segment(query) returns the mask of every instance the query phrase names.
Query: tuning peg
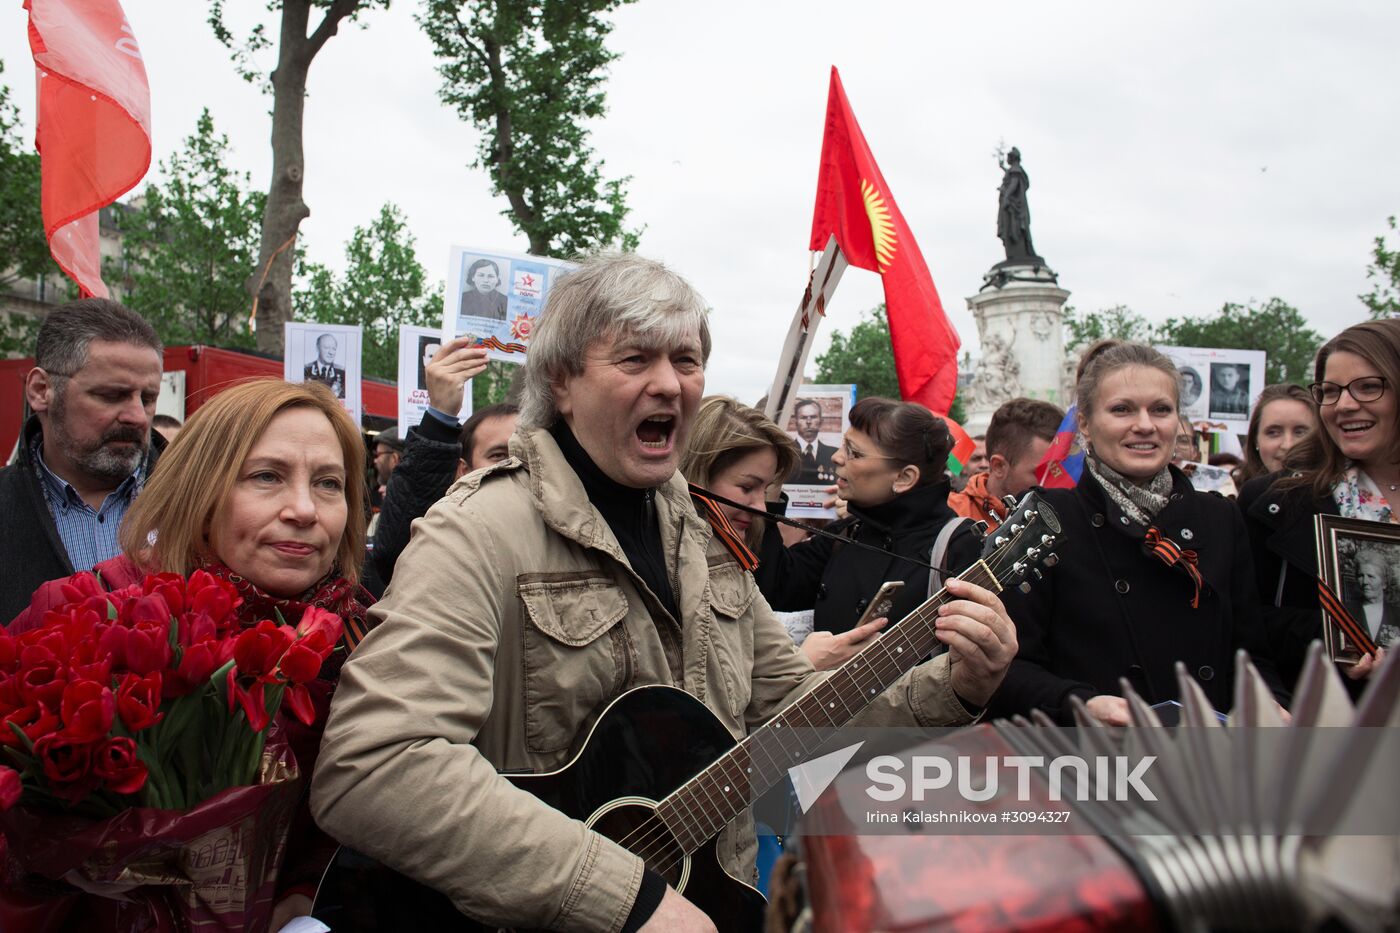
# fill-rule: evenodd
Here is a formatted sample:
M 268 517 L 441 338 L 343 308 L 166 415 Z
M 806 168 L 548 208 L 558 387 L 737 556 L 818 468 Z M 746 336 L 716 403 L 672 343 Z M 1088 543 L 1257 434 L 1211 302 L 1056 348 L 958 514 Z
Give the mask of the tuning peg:
M 1005 538 L 1004 536 L 998 535 L 993 542 L 996 547 L 1001 547 L 1005 545 L 1009 539 Z
M 1059 560 L 1058 554 L 1053 553 L 1049 553 L 1042 562 L 1044 566 L 1052 568 L 1058 564 Z
M 980 538 L 985 538 L 989 530 L 989 525 L 987 521 L 983 520 L 974 523 L 973 530 Z
M 1043 574 L 1039 568 L 1033 568 L 1032 571 L 1033 576 L 1038 580 L 1043 580 Z
M 1011 495 L 1002 496 L 1002 503 L 1009 509 L 1013 511 L 1016 509 L 1018 503 L 1016 498 Z
M 1032 587 L 1030 581 L 1023 581 L 1018 587 L 1019 591 L 1023 593 L 1029 593 Z

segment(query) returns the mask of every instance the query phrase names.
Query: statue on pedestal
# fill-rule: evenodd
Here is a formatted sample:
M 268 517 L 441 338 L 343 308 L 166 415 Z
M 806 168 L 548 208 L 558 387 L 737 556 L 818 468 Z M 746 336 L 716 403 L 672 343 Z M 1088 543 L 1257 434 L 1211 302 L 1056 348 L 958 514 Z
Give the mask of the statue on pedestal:
M 1004 244 L 1006 259 L 1001 265 L 1022 264 L 1044 265 L 1044 261 L 1036 254 L 1031 240 L 1029 211 L 1026 194 L 1029 186 L 1028 175 L 1021 166 L 1021 156 L 1018 149 L 1013 147 L 1006 156 L 1005 162 L 999 159 L 999 165 L 1005 172 L 999 191 L 999 204 L 997 234 Z

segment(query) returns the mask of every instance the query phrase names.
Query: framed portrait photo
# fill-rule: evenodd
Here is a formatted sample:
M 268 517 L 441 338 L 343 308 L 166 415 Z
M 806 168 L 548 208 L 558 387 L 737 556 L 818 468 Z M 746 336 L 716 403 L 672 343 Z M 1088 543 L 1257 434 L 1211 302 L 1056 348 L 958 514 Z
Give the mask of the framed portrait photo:
M 1374 647 L 1388 647 L 1400 641 L 1400 525 L 1321 515 L 1315 519 L 1320 577 L 1335 595 L 1345 613 L 1337 612 L 1326 593 L 1322 601 L 1326 621 L 1323 627 L 1324 641 L 1329 655 L 1335 662 L 1353 664 Z

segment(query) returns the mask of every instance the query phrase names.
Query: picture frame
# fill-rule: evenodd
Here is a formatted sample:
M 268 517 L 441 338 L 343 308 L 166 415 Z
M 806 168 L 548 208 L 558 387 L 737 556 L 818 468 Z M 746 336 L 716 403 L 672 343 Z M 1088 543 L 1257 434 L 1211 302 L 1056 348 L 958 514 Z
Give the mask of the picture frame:
M 1323 514 L 1315 518 L 1319 577 L 1332 591 L 1365 634 L 1380 648 L 1400 642 L 1400 526 L 1390 523 L 1368 521 Z M 1367 652 L 1366 647 L 1348 635 L 1343 622 L 1328 609 L 1324 598 L 1324 643 L 1329 656 L 1339 664 L 1355 664 Z

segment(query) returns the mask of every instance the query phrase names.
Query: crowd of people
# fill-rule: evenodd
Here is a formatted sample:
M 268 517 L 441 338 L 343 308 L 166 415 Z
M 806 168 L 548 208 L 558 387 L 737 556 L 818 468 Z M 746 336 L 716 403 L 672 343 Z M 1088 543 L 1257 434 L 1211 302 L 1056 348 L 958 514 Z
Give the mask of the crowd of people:
M 1323 632 L 1313 517 L 1322 513 L 1392 524 L 1400 471 L 1400 320 L 1372 321 L 1345 329 L 1319 350 L 1311 386 L 1269 386 L 1251 412 L 1238 500 L 1197 490 L 1181 468 L 1180 377 L 1169 359 L 1143 344 L 1100 340 L 1080 360 L 1075 402 L 1087 462 L 1077 487 L 1041 491 L 1066 531 L 1058 559 L 1028 591 L 993 592 L 960 578 L 1029 489 L 1065 414 L 1049 402 L 1015 398 L 995 412 L 958 492 L 949 483 L 950 432 L 941 418 L 916 403 L 870 397 L 856 403 L 838 449 L 816 441 L 821 409 L 798 411 L 798 441 L 742 401 L 704 393 L 711 344 L 704 299 L 674 271 L 632 254 L 591 258 L 552 288 L 519 379 L 519 399 L 456 418 L 470 380 L 486 366 L 485 351 L 464 337 L 442 345 L 424 369 L 431 405 L 420 423 L 366 440 L 323 384 L 257 380 L 224 389 L 181 424 L 154 429 L 162 344 L 145 320 L 111 300 L 81 299 L 44 320 L 25 388 L 31 415 L 0 486 L 8 533 L 0 537 L 0 614 L 14 629 L 36 624 L 53 581 L 95 567 L 112 587 L 146 572 L 208 570 L 237 585 L 250 621 L 275 609 L 292 625 L 309 605 L 332 609 L 346 620 L 345 649 L 317 682 L 317 726 L 292 736 L 295 755 L 312 778 L 298 814 L 305 827 L 286 859 L 273 926 L 309 910 L 314 881 L 338 840 L 443 893 L 475 920 L 512 927 L 623 930 L 712 930 L 708 919 L 633 852 L 508 784 L 502 773 L 558 769 L 599 707 L 637 685 L 668 684 L 694 695 L 736 739 L 757 728 L 947 588 L 933 626 L 940 646 L 854 715 L 861 724 L 952 726 L 1038 710 L 1069 723 L 1077 710 L 1110 725 L 1127 722 L 1124 680 L 1151 705 L 1175 700 L 1180 662 L 1223 714 L 1232 706 L 1236 649 L 1246 649 L 1285 714 L 1307 646 Z M 1391 565 L 1360 559 L 1344 594 L 1382 646 L 1395 634 L 1400 608 Z M 841 519 L 794 532 L 783 514 L 782 484 L 797 477 L 829 482 Z M 743 818 L 721 831 L 718 857 L 734 877 L 752 878 L 755 836 Z M 798 644 L 778 614 L 809 612 L 814 631 Z M 1343 669 L 1361 685 L 1383 657 L 1384 647 Z M 902 584 L 876 619 L 869 605 L 885 584 Z M 382 500 L 369 530 L 371 485 Z

